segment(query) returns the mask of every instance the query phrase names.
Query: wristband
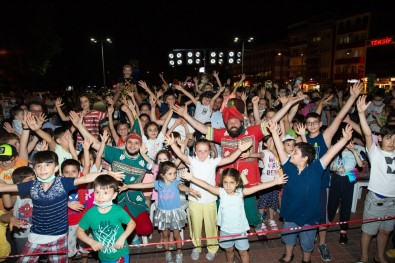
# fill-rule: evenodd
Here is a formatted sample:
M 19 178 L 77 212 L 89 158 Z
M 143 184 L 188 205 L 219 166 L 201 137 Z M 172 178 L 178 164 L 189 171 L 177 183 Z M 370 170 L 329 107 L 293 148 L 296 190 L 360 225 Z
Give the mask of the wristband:
M 30 130 L 30 128 L 21 128 L 24 130 Z

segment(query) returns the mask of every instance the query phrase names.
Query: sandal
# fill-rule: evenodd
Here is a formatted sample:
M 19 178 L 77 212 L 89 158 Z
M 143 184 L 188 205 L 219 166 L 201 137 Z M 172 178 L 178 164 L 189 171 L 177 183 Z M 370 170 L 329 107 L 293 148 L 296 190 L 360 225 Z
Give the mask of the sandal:
M 279 259 L 278 263 L 289 263 L 293 261 L 294 257 L 294 255 L 292 255 L 290 260 L 288 261 L 287 262 L 284 258 L 286 257 L 286 254 L 284 254 L 283 253 L 282 258 Z

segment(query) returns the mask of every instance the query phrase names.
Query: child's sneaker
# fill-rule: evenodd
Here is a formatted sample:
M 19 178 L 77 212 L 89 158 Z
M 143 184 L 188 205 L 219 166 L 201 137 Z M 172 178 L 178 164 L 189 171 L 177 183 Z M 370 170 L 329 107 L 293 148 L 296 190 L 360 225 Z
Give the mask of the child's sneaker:
M 262 232 L 257 235 L 266 235 L 267 231 L 267 227 L 266 227 L 265 223 L 261 222 L 263 223 L 259 225 L 259 229 L 258 227 L 256 228 L 255 229 L 256 232 Z
M 176 263 L 182 263 L 183 259 L 183 254 L 181 253 L 177 253 L 176 256 Z
M 159 244 L 157 244 L 156 247 L 160 249 L 162 249 L 163 248 L 162 239 L 161 237 L 159 242 L 161 243 Z
M 195 261 L 199 260 L 200 254 L 200 253 L 195 247 L 192 251 L 191 255 L 191 259 Z
M 278 230 L 278 228 L 276 222 L 273 220 L 269 220 L 269 225 L 271 230 Z
M 169 243 L 169 250 L 174 250 L 176 248 L 176 244 L 174 243 Z M 171 238 L 170 241 L 174 241 L 175 240 Z
M 166 255 L 165 259 L 166 257 L 166 263 L 173 263 L 172 255 L 170 251 L 168 251 L 167 250 Z

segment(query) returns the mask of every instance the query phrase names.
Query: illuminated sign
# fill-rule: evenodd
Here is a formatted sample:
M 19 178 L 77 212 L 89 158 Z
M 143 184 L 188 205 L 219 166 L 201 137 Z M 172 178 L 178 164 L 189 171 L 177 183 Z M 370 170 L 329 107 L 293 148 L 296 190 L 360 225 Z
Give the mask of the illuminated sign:
M 394 37 L 386 37 L 384 38 L 378 39 L 368 40 L 368 45 L 371 46 L 378 46 L 392 44 L 393 38 Z

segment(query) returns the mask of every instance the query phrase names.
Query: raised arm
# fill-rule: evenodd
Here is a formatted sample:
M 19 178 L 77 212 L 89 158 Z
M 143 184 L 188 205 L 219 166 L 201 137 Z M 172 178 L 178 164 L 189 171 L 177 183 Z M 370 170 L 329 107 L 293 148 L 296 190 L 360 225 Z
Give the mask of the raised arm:
M 174 87 L 176 87 L 174 88 L 180 91 L 184 94 L 196 105 L 198 101 L 192 94 L 179 85 L 175 85 Z
M 55 108 L 60 117 L 62 121 L 68 121 L 70 120 L 68 116 L 65 115 L 61 107 L 65 104 L 63 102 L 62 104 L 62 99 L 63 98 L 59 97 L 55 100 Z
M 183 117 L 190 125 L 201 133 L 203 134 L 207 134 L 208 128 L 207 126 L 191 117 L 188 113 L 186 108 L 181 106 L 175 105 L 173 107 L 174 112 Z
M 119 138 L 119 136 L 115 128 L 114 123 L 113 117 L 114 107 L 113 105 L 109 105 L 107 108 L 108 118 L 109 124 L 108 124 L 112 137 L 114 140 L 114 141 L 118 142 Z
M 78 130 L 81 133 L 82 137 L 86 138 L 89 137 L 89 138 L 92 143 L 92 148 L 96 150 L 98 150 L 100 146 L 100 141 L 87 130 L 82 123 L 82 121 L 81 119 L 76 112 L 72 111 L 69 113 L 69 117 L 73 124 Z
M 222 88 L 222 84 L 219 78 L 219 72 L 214 70 L 212 74 L 216 80 L 217 84 L 220 88 Z
M 51 150 L 55 150 L 56 144 L 56 142 L 49 133 L 46 132 L 41 129 L 42 125 L 43 124 L 39 122 L 35 116 L 31 115 L 29 116 L 27 116 L 26 121 L 27 119 L 27 124 L 32 131 L 36 132 L 36 134 L 48 143 L 49 147 Z
M 325 168 L 329 165 L 336 154 L 338 154 L 349 141 L 352 137 L 352 127 L 348 124 L 342 131 L 343 135 L 341 139 L 335 144 L 331 146 L 325 154 L 320 159 L 322 164 Z
M 100 135 L 101 140 L 100 142 L 100 146 L 96 153 L 95 165 L 98 170 L 102 165 L 102 161 L 105 147 L 107 142 L 109 138 L 109 134 L 107 130 L 104 130 L 102 135 Z
M 285 150 L 284 147 L 283 143 L 279 135 L 279 129 L 278 124 L 273 122 L 274 121 L 269 120 L 267 123 L 267 126 L 270 131 L 278 153 L 281 164 L 284 164 L 288 159 L 289 158 L 288 155 Z
M 358 83 L 354 83 L 353 87 L 350 88 L 350 96 L 349 98 L 329 127 L 323 132 L 323 135 L 327 146 L 330 146 L 332 138 L 339 128 L 341 123 L 354 103 L 360 94 L 363 86 L 363 82 L 356 82 Z
M 286 175 L 284 174 L 280 174 L 277 176 L 275 176 L 273 181 L 262 183 L 247 188 L 243 188 L 243 195 L 250 195 L 262 190 L 278 185 L 281 185 L 286 183 L 288 179 Z
M 212 109 L 214 105 L 215 101 L 220 95 L 224 90 L 225 88 L 225 86 L 220 86 L 220 87 L 219 91 L 215 94 L 211 100 L 209 105 L 210 107 L 210 109 Z
M 362 131 L 363 134 L 365 138 L 365 146 L 369 152 L 373 143 L 372 132 L 367 121 L 365 113 L 367 109 L 371 102 L 366 103 L 366 95 L 362 95 L 357 101 L 358 117 L 359 115 L 360 124 Z
M 261 99 L 257 96 L 254 96 L 252 99 L 253 108 L 253 112 L 255 123 L 256 124 L 257 124 L 261 123 L 261 117 L 259 112 L 259 108 L 258 103 L 259 105 L 259 99 Z
M 187 169 L 185 169 L 180 171 L 180 177 L 193 183 L 197 185 L 218 196 L 219 194 L 219 189 L 221 188 L 212 185 L 208 183 L 193 176 L 192 173 L 187 172 Z
M 284 106 L 277 112 L 272 116 L 271 120 L 275 123 L 279 122 L 285 115 L 294 104 L 302 100 L 307 96 L 300 92 L 294 97 L 290 96 L 289 95 L 288 100 Z
M 165 141 L 166 145 L 172 146 L 171 147 L 172 149 L 177 156 L 182 161 L 186 164 L 189 165 L 190 163 L 188 156 L 185 155 L 180 149 L 177 145 L 177 143 L 174 138 L 174 136 L 172 133 L 171 136 L 167 135 L 165 137 Z
M 246 75 L 243 73 L 240 80 L 239 81 L 234 88 L 232 92 L 233 95 L 236 95 L 237 89 L 241 86 L 242 86 L 243 83 L 246 78 Z

